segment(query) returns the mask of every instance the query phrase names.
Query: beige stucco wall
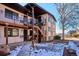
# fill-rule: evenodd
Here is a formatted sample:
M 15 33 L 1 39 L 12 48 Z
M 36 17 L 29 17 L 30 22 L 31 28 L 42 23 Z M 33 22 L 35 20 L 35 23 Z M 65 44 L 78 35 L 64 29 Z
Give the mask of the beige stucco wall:
M 42 27 L 45 27 L 43 28 L 44 32 L 46 30 L 47 36 L 46 37 L 46 41 L 49 41 L 49 37 L 51 37 L 50 41 L 51 40 L 54 38 L 52 37 L 56 35 L 55 34 L 56 29 L 55 31 L 56 27 L 57 26 L 53 25 L 53 22 L 55 22 L 53 17 L 47 14 L 43 14 L 42 17 L 44 17 L 46 20 L 46 25 Z M 50 16 L 52 20 L 51 19 L 52 23 L 52 25 L 49 21 L 48 23 L 48 16 Z M 51 27 L 51 31 L 48 31 L 48 27 Z M 45 29 L 45 30 L 44 30 L 44 29 Z
M 0 44 L 5 44 L 6 41 L 4 37 L 4 27 L 2 26 L 0 26 Z
M 48 37 L 48 41 L 49 40 L 53 40 L 53 36 L 55 36 L 55 27 L 54 29 L 55 25 L 52 23 L 55 23 L 54 18 L 51 16 L 48 14 L 47 17 L 48 17 L 47 22 L 47 27 L 48 25 L 47 29 L 47 31 L 49 26 L 51 29 L 51 30 L 47 32 Z M 49 16 L 50 16 L 51 20 L 51 22 L 48 22 Z M 50 39 L 49 38 L 50 36 Z
M 19 36 L 18 37 L 8 37 L 8 42 L 11 43 L 22 42 L 23 41 L 23 37 L 20 37 L 21 34 L 23 33 L 20 31 L 24 29 L 19 28 Z M 0 44 L 5 44 L 6 42 L 6 38 L 4 36 L 4 26 L 0 26 Z
M 48 19 L 48 15 L 47 14 L 44 14 L 40 16 L 45 18 L 43 19 L 46 19 L 46 26 L 45 24 L 44 28 L 41 29 L 45 31 L 44 32 L 46 31 L 46 35 L 45 33 L 46 37 L 46 39 L 44 40 L 48 41 L 48 27 L 47 29 L 48 25 L 47 20 Z M 44 29 L 45 27 L 45 30 Z

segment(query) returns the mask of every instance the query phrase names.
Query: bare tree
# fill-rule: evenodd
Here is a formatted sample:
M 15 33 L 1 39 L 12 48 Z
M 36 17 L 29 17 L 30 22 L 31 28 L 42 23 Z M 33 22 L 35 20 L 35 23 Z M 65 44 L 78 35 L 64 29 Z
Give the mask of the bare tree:
M 62 38 L 64 41 L 64 36 L 65 30 L 66 30 L 71 27 L 72 28 L 76 28 L 79 22 L 78 23 L 79 16 L 78 18 L 78 13 L 77 13 L 79 9 L 79 4 L 73 3 L 58 3 L 56 4 L 55 4 L 58 12 L 60 16 L 59 19 L 62 29 Z

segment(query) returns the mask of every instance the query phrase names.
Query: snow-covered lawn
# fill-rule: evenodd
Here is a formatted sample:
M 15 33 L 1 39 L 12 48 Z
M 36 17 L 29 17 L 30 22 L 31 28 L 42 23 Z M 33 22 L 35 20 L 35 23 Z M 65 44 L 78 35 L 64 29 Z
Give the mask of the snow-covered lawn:
M 72 49 L 76 50 L 76 54 L 79 55 L 79 49 L 76 44 L 72 41 L 69 41 L 68 45 L 66 45 L 62 43 L 52 44 L 54 43 L 45 43 L 35 44 L 35 48 L 33 49 L 31 44 L 27 44 L 25 45 L 19 46 L 16 48 L 14 49 L 16 50 L 13 50 L 9 53 L 12 53 L 8 56 L 63 56 L 64 51 L 64 47 L 66 47 L 68 49 Z
M 15 50 L 11 51 L 10 57 L 11 56 L 17 56 L 15 55 L 22 56 L 62 56 L 63 54 L 64 49 L 64 45 L 62 44 L 51 44 L 53 43 L 49 44 L 50 43 L 46 44 L 35 44 L 35 49 L 32 48 L 31 44 L 29 44 L 22 46 L 17 47 Z
M 15 50 L 10 51 L 10 55 L 8 56 L 16 56 L 20 51 L 22 47 L 23 46 L 19 46 L 15 48 Z

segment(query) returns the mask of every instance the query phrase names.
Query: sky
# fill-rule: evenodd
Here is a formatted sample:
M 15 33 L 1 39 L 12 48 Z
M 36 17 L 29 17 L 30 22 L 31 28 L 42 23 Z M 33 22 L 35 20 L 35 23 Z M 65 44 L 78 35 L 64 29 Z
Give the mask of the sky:
M 56 24 L 56 33 L 61 33 L 61 30 L 59 26 L 59 20 L 58 22 L 59 15 L 56 8 L 55 4 L 51 3 L 37 3 L 37 4 L 52 14 L 53 14 L 57 21 Z M 19 3 L 24 6 L 25 5 L 27 4 L 25 3 Z

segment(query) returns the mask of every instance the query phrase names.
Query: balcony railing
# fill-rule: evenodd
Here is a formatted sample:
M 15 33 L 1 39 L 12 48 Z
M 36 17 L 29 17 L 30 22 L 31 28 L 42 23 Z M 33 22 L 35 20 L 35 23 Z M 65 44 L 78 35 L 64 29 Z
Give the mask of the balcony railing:
M 43 21 L 39 19 L 36 21 L 36 25 L 41 26 L 45 25 L 45 21 L 44 23 Z
M 12 16 L 12 18 L 9 17 L 11 16 L 6 16 L 5 18 L 5 11 L 1 10 L 0 11 L 0 20 L 2 21 L 14 23 L 20 24 L 21 23 L 25 25 L 29 24 L 32 25 L 33 24 L 33 20 L 32 19 L 28 19 L 31 21 L 27 22 L 29 21 L 25 18 L 27 17 L 23 18 L 23 19 L 18 16 Z M 39 19 L 34 19 L 34 25 L 41 26 L 45 24 L 46 23 L 41 20 Z M 21 21 L 21 19 L 22 19 L 22 20 Z
M 36 19 L 33 21 L 32 19 L 28 19 L 31 20 L 27 23 L 31 25 L 32 25 L 34 21 L 34 25 L 41 26 L 45 24 L 41 21 L 38 21 L 38 19 Z
M 27 25 L 28 23 L 28 21 L 26 20 L 20 20 L 20 23 L 24 23 L 22 24 Z

